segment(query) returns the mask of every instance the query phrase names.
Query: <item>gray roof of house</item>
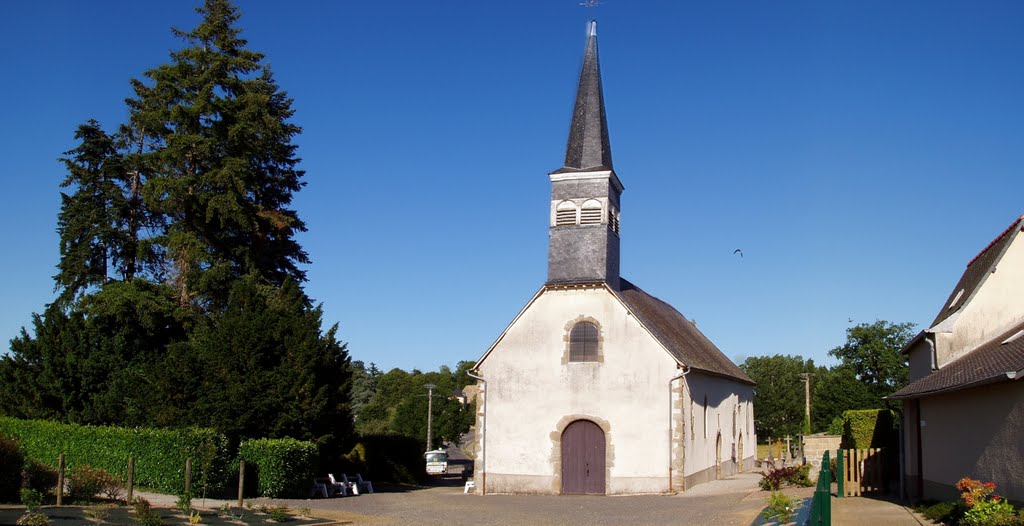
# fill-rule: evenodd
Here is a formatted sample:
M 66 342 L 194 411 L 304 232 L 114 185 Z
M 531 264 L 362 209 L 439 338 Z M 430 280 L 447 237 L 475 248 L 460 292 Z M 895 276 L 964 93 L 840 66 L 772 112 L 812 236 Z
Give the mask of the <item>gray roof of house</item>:
M 620 278 L 620 290 L 615 293 L 638 320 L 642 323 L 679 363 L 705 373 L 734 379 L 749 384 L 754 384 L 751 378 L 714 345 L 711 341 L 677 310 L 667 303 L 649 294 L 628 281 Z
M 553 173 L 605 170 L 612 170 L 612 162 L 598 56 L 596 29 L 596 21 L 591 21 L 588 27 L 588 33 L 568 140 L 564 166 Z
M 929 375 L 916 381 L 892 394 L 887 398 L 896 399 L 917 398 L 966 389 L 1021 378 L 1015 375 L 1024 369 L 1024 333 L 1024 322 L 1002 334 Z
M 967 264 L 965 271 L 945 302 L 931 325 L 933 327 L 943 321 L 961 308 L 969 301 L 988 275 L 992 272 L 1005 251 L 1017 233 L 1024 227 L 1024 215 L 1022 215 Z M 956 305 L 951 306 L 955 299 L 957 301 Z

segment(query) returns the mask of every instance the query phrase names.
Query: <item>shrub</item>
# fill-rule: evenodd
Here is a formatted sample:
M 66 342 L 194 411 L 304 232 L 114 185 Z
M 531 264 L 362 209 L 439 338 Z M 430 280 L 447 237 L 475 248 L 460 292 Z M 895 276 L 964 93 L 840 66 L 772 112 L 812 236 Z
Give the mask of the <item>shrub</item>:
M 273 507 L 268 510 L 269 518 L 273 521 L 278 523 L 283 522 L 290 520 L 289 511 L 290 511 L 288 507 L 283 505 Z
M 30 488 L 22 488 L 20 492 L 21 501 L 26 507 L 28 511 L 36 511 L 42 504 L 42 494 L 39 492 Z
M 792 498 L 778 491 L 773 491 L 768 501 L 768 505 L 762 513 L 765 519 L 771 521 L 773 520 L 783 524 L 790 522 L 794 514 L 795 504 Z
M 193 509 L 192 506 L 192 495 L 187 492 L 178 496 L 178 499 L 176 505 L 177 508 L 184 513 L 190 515 Z
M 270 439 L 248 440 L 241 444 L 239 454 L 248 466 L 252 467 L 255 474 L 259 496 L 274 498 L 292 496 L 303 496 L 306 491 L 313 476 L 314 463 L 318 450 L 313 443 L 287 438 L 285 439 Z
M 919 505 L 914 508 L 917 512 L 932 521 L 938 523 L 950 523 L 953 516 L 958 507 L 955 502 L 939 502 Z
M 29 511 L 24 514 L 17 520 L 16 524 L 20 526 L 48 526 L 49 522 L 48 517 L 43 513 L 36 511 Z
M 67 453 L 66 460 L 68 469 L 84 464 L 102 468 L 122 479 L 126 478 L 128 456 L 135 457 L 135 483 L 173 494 L 184 491 L 184 471 L 185 459 L 191 457 L 200 468 L 199 478 L 209 484 L 211 491 L 227 487 L 227 468 L 230 462 L 227 438 L 212 429 L 202 428 L 168 429 L 128 428 L 100 426 L 85 426 L 37 420 L 23 420 L 0 416 L 0 433 L 18 439 L 25 457 L 55 467 L 60 453 Z
M 112 475 L 101 468 L 97 468 L 87 465 L 81 465 L 68 472 L 67 477 L 67 488 L 69 497 L 76 500 L 80 499 L 90 501 L 104 489 Z
M 39 492 L 45 495 L 50 494 L 56 487 L 58 479 L 58 474 L 56 470 L 34 459 L 27 459 L 23 467 L 21 479 L 22 487 L 30 488 Z
M 19 498 L 18 491 L 21 484 L 21 471 L 24 461 L 23 455 L 16 440 L 0 435 L 0 502 L 12 502 Z
M 161 518 L 152 508 L 149 502 L 141 496 L 133 498 L 132 504 L 136 522 L 141 526 L 161 526 L 162 522 Z
M 978 502 L 967 510 L 959 524 L 963 526 L 1016 526 L 1018 523 L 1014 508 L 1005 500 L 994 498 L 994 499 Z
M 766 472 L 762 472 L 762 479 L 758 482 L 761 489 L 768 491 L 777 491 L 781 488 L 783 484 L 807 487 L 813 485 L 809 477 L 810 465 L 797 465 L 777 468 L 771 468 Z
M 98 504 L 85 507 L 85 513 L 99 524 L 101 524 L 108 519 L 110 512 L 110 507 L 102 504 Z
M 377 434 L 373 435 L 363 435 L 350 453 L 340 458 L 340 472 L 361 472 L 375 480 L 406 484 L 416 484 L 426 479 L 424 454 L 424 441 L 414 438 L 400 435 Z

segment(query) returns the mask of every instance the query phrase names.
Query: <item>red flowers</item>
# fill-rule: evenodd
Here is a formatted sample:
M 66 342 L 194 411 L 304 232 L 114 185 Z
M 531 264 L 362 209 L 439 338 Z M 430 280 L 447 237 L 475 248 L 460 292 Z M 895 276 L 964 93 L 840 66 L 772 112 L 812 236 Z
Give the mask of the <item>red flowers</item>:
M 983 483 L 978 480 L 975 480 L 968 477 L 964 477 L 958 481 L 955 487 L 962 492 L 961 497 L 965 504 L 969 508 L 980 502 L 984 502 L 988 496 L 994 492 L 996 487 L 993 481 Z M 996 496 L 992 496 L 991 500 L 999 503 L 1000 497 Z

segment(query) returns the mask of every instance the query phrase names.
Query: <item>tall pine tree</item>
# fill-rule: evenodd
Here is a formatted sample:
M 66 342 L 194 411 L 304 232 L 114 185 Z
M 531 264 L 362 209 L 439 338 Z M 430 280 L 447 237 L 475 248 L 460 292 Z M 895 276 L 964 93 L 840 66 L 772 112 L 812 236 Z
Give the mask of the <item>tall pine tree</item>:
M 0 414 L 84 423 L 165 426 L 204 425 L 217 428 L 235 439 L 292 436 L 335 447 L 351 434 L 350 392 L 352 371 L 345 345 L 337 340 L 335 328 L 321 330 L 322 314 L 302 290 L 308 258 L 294 237 L 306 227 L 290 207 L 293 194 L 303 186 L 293 139 L 301 130 L 291 122 L 292 102 L 276 83 L 261 54 L 246 49 L 236 8 L 225 0 L 208 0 L 197 10 L 203 18 L 195 30 L 175 32 L 187 45 L 171 54 L 171 61 L 145 73 L 145 80 L 132 80 L 134 96 L 126 100 L 128 119 L 113 137 L 92 120 L 77 129 L 78 147 L 66 152 L 67 188 L 58 222 L 62 255 L 55 281 L 62 299 L 33 318 L 34 333 L 24 332 L 12 341 L 11 354 L 0 357 Z
M 293 193 L 303 187 L 292 138 L 302 130 L 290 122 L 292 100 L 277 86 L 262 54 L 246 49 L 246 41 L 235 26 L 240 14 L 227 0 L 208 0 L 197 11 L 204 17 L 201 23 L 191 31 L 174 30 L 188 47 L 171 53 L 171 62 L 144 73 L 149 82 L 134 81 L 135 97 L 129 100 L 130 120 L 143 147 L 140 163 L 154 168 L 144 192 L 147 204 L 168 219 L 165 241 L 169 268 L 182 304 L 223 305 L 231 280 L 252 273 L 278 286 L 288 278 L 303 282 L 306 274 L 297 266 L 308 262 L 308 257 L 293 237 L 306 228 L 290 205 Z

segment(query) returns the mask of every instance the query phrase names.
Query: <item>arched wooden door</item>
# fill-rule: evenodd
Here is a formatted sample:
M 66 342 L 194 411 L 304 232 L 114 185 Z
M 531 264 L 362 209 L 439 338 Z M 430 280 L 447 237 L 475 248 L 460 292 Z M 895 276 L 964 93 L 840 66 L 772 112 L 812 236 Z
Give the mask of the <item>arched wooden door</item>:
M 563 494 L 605 494 L 605 461 L 606 447 L 604 431 L 596 424 L 587 420 L 578 420 L 569 424 L 563 432 L 561 442 L 561 477 Z

